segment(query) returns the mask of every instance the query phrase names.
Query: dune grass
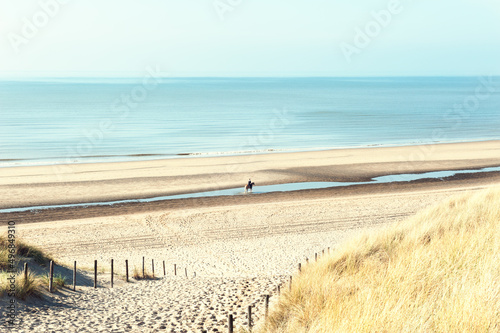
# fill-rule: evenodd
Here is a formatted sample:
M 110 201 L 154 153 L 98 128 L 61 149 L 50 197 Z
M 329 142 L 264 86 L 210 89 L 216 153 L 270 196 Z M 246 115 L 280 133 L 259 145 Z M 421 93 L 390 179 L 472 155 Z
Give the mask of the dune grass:
M 42 286 L 48 284 L 43 277 L 35 275 L 30 272 L 27 279 L 24 278 L 24 273 L 16 273 L 15 282 L 14 284 L 15 288 L 11 288 L 11 284 L 8 279 L 12 275 L 6 271 L 9 269 L 8 242 L 6 236 L 0 236 L 0 298 L 13 290 L 15 290 L 15 296 L 20 299 L 25 299 L 30 296 L 41 296 L 42 292 Z M 15 245 L 15 255 L 16 259 L 15 266 L 16 268 L 20 259 L 31 259 L 36 263 L 42 266 L 46 266 L 52 258 L 51 256 L 45 253 L 40 249 L 25 242 L 17 238 Z
M 44 266 L 48 264 L 53 258 L 49 255 L 37 247 L 26 243 L 18 238 L 17 237 L 15 245 L 16 257 L 32 258 L 37 264 Z M 8 266 L 8 243 L 6 235 L 0 235 L 0 270 L 5 270 Z
M 59 288 L 63 288 L 66 286 L 67 282 L 67 278 L 61 275 L 61 274 L 57 274 L 53 276 L 53 284 L 52 289 L 53 291 L 57 291 Z M 49 283 L 49 278 L 48 274 L 46 275 L 45 275 L 40 279 L 43 281 L 43 285 L 45 285 L 48 289 Z
M 422 212 L 402 223 L 396 224 L 382 231 L 364 235 L 344 245 L 329 256 L 322 257 L 317 264 L 309 264 L 294 280 L 291 292 L 286 291 L 280 298 L 263 327 L 263 332 L 500 332 L 500 187 L 454 198 Z
M 152 273 L 150 273 L 146 268 L 143 275 L 142 271 L 141 271 L 135 267 L 134 266 L 132 277 L 136 280 L 155 280 L 155 278 Z
M 22 257 L 28 258 L 32 258 L 38 264 L 44 266 L 48 265 L 53 258 L 42 250 L 35 246 L 26 243 L 22 241 L 17 241 L 17 254 Z
M 41 290 L 44 284 L 43 279 L 39 276 L 29 272 L 27 280 L 24 277 L 24 273 L 17 273 L 14 280 L 8 280 L 12 275 L 6 272 L 0 272 L 0 297 L 7 295 L 13 291 L 15 292 L 15 297 L 24 300 L 31 296 L 40 297 L 42 294 Z M 11 283 L 13 283 L 14 287 L 11 287 Z
M 8 252 L 6 248 L 0 247 L 0 271 L 8 269 Z
M 67 283 L 67 279 L 66 277 L 61 275 L 62 274 L 57 274 L 57 275 L 53 277 L 53 281 L 56 286 L 63 288 L 65 287 Z
M 40 277 L 31 273 L 28 273 L 28 277 L 26 280 L 23 273 L 17 275 L 16 281 L 15 286 L 16 284 L 16 294 L 15 292 L 16 297 L 24 300 L 25 299 L 30 296 L 41 297 L 41 288 L 43 283 Z

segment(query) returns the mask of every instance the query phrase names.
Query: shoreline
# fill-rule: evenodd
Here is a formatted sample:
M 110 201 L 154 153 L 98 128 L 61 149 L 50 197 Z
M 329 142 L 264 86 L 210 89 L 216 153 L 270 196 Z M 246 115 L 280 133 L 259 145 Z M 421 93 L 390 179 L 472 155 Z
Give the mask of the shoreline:
M 410 143 L 369 144 L 365 145 L 353 146 L 326 147 L 308 148 L 270 148 L 261 150 L 239 151 L 205 152 L 178 153 L 166 154 L 151 153 L 139 154 L 82 156 L 53 158 L 21 159 L 12 158 L 0 159 L 0 170 L 11 168 L 50 167 L 69 165 L 81 165 L 113 163 L 149 162 L 176 159 L 207 158 L 249 156 L 258 155 L 297 153 L 319 152 L 343 150 L 403 147 L 426 146 L 449 144 L 493 142 L 500 141 L 500 139 L 479 139 L 471 140 L 458 140 Z M 2 163 L 9 162 L 13 162 L 21 163 L 23 160 L 27 164 L 13 165 L 2 165 Z M 81 161 L 68 163 L 67 160 L 72 160 L 84 159 Z M 104 158 L 108 160 L 93 160 L 91 159 Z M 52 160 L 54 161 L 41 162 L 37 163 L 36 161 L 43 161 L 46 160 Z M 121 159 L 126 158 L 137 157 L 137 159 Z M 156 156 L 158 158 L 151 158 Z

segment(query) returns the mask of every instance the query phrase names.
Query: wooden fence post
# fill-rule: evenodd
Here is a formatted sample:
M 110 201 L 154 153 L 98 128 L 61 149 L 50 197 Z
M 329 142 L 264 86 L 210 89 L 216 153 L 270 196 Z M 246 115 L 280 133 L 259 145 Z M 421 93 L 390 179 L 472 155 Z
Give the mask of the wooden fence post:
M 250 304 L 248 307 L 248 328 L 251 332 L 252 328 L 252 307 Z
M 94 288 L 97 288 L 97 260 L 95 260 L 94 263 Z
M 54 265 L 52 260 L 50 261 L 49 270 L 49 292 L 52 293 L 53 291 L 53 275 Z
M 174 265 L 174 273 L 175 277 L 177 274 L 177 268 L 175 263 Z
M 270 295 L 265 295 L 265 319 L 267 320 L 269 312 L 269 303 Z
M 165 266 L 165 262 L 163 259 L 163 268 L 164 276 L 166 276 L 166 270 Z
M 228 333 L 234 333 L 233 322 L 233 315 L 231 314 L 229 314 L 228 319 Z
M 187 273 L 187 268 L 185 268 L 185 276 L 187 277 L 188 276 Z
M 280 296 L 281 289 L 280 285 L 278 285 L 277 292 L 278 292 L 278 296 Z
M 28 263 L 24 263 L 24 280 L 26 284 L 28 281 Z
M 317 253 L 315 253 L 315 261 L 317 261 L 318 257 Z
M 152 271 L 153 279 L 155 277 L 154 268 L 154 259 L 152 259 Z
M 289 290 L 291 291 L 292 287 L 292 276 L 290 276 Z
M 77 263 L 78 262 L 74 261 L 73 274 L 73 291 L 76 291 L 76 267 Z
M 301 272 L 301 263 L 298 264 L 298 270 L 300 274 Z
M 143 255 L 142 260 L 142 270 L 143 280 L 145 277 L 145 258 Z
M 114 261 L 115 260 L 111 259 L 111 288 L 113 288 L 114 282 Z
M 128 264 L 128 260 L 125 260 L 126 272 L 126 282 L 129 282 L 129 271 Z

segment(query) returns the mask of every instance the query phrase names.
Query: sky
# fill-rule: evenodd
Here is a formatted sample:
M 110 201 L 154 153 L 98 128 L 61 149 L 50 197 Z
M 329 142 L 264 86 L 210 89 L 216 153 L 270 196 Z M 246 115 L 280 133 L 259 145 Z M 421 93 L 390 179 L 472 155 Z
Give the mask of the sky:
M 500 75 L 500 2 L 496 0 L 353 0 L 140 0 L 0 0 L 0 77 L 92 76 L 125 77 L 143 76 L 147 68 L 153 68 L 165 76 L 455 76 Z

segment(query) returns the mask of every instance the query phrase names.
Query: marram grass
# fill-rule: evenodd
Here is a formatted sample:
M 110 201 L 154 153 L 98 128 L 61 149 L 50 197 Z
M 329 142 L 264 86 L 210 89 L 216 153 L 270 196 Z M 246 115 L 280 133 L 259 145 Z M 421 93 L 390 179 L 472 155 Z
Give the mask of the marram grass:
M 305 267 L 300 275 L 294 278 L 291 292 L 286 291 L 271 312 L 261 332 L 500 332 L 500 187 L 454 198 L 421 212 L 409 219 L 379 232 L 364 235 L 344 245 L 331 255 Z
M 26 243 L 18 238 L 17 237 L 15 244 L 15 254 L 18 259 L 22 257 L 27 258 L 32 258 L 35 263 L 45 266 L 52 260 L 52 257 L 37 247 Z M 8 239 L 6 235 L 0 235 L 0 270 L 7 270 L 9 265 L 8 260 Z
M 30 272 L 27 279 L 24 278 L 24 273 L 19 273 L 15 274 L 14 288 L 10 288 L 10 281 L 7 279 L 11 277 L 11 273 L 0 272 L 0 297 L 6 296 L 10 296 L 12 292 L 16 298 L 24 300 L 30 296 L 41 297 L 42 293 L 42 285 L 44 284 L 43 279 L 36 275 Z
M 132 277 L 136 280 L 154 280 L 155 278 L 152 273 L 150 273 L 146 268 L 143 276 L 142 271 L 140 271 L 135 267 L 134 266 Z
M 48 285 L 48 278 L 38 276 L 29 272 L 28 279 L 24 280 L 24 272 L 17 272 L 15 280 L 15 296 L 20 299 L 25 299 L 31 296 L 35 296 L 40 297 L 42 294 L 42 285 Z M 37 265 L 46 266 L 52 258 L 52 257 L 37 247 L 26 243 L 20 239 L 16 239 L 15 246 L 16 244 L 15 251 L 16 259 L 14 264 L 18 269 L 20 259 L 25 258 L 31 258 Z M 6 272 L 9 270 L 9 264 L 8 239 L 6 235 L 0 235 L 0 298 L 13 292 L 8 279 L 12 274 Z

